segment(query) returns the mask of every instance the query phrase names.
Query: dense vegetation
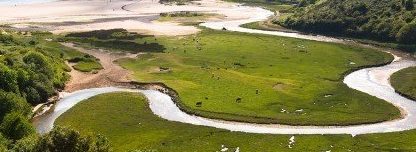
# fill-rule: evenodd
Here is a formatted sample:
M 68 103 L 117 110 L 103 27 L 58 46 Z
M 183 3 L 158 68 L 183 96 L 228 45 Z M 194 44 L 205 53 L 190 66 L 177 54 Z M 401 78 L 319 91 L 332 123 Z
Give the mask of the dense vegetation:
M 165 37 L 136 39 L 137 43 L 149 42 L 158 43 L 166 47 L 165 53 L 150 53 L 141 55 L 136 59 L 126 59 L 118 61 L 122 66 L 135 72 L 134 75 L 137 80 L 150 82 L 155 81 L 163 82 L 177 91 L 182 100 L 178 103 L 186 112 L 213 118 L 262 123 L 282 123 L 300 125 L 343 125 L 374 122 L 392 119 L 399 115 L 399 111 L 393 106 L 383 101 L 360 92 L 350 89 L 342 83 L 342 79 L 348 71 L 364 66 L 388 63 L 393 58 L 389 55 L 378 51 L 341 45 L 271 36 L 209 30 L 205 30 L 197 35 L 177 37 Z M 333 117 L 325 117 L 329 114 Z
M 12 92 L 24 98 L 29 103 L 33 105 L 44 102 L 51 96 L 55 94 L 55 90 L 58 89 L 63 88 L 65 83 L 69 78 L 65 71 L 66 67 L 61 57 L 52 55 L 46 50 L 40 46 L 37 46 L 38 40 L 35 38 L 27 38 L 21 35 L 1 34 L 0 37 L 0 47 L 1 51 L 0 62 L 0 89 L 6 92 Z
M 383 41 L 391 42 L 395 42 L 403 44 L 416 44 L 416 11 L 413 0 L 327 0 L 308 7 L 299 7 L 294 15 L 278 23 L 286 27 L 308 32 L 345 36 Z
M 145 98 L 135 93 L 110 93 L 96 96 L 80 103 L 58 118 L 56 123 L 60 125 L 70 125 L 80 130 L 81 133 L 99 133 L 105 135 L 112 144 L 115 151 L 169 152 L 190 152 L 199 151 L 208 152 L 219 151 L 228 149 L 228 152 L 233 152 L 237 150 L 244 152 L 281 152 L 293 151 L 300 152 L 323 152 L 328 151 L 339 152 L 347 152 L 351 151 L 364 152 L 395 152 L 416 151 L 416 130 L 405 131 L 398 133 L 391 133 L 360 135 L 353 137 L 350 135 L 294 135 L 294 144 L 289 144 L 292 135 L 284 135 L 254 134 L 230 131 L 169 121 L 160 118 L 152 113 Z M 114 115 L 121 112 L 122 110 L 122 114 Z
M 148 52 L 162 52 L 166 49 L 164 46 L 157 43 L 149 43 L 146 41 L 139 43 L 133 40 L 138 39 L 149 38 L 154 38 L 153 36 L 145 35 L 140 35 L 136 33 L 131 33 L 124 29 L 113 29 L 109 30 L 97 30 L 88 32 L 72 33 L 68 34 L 61 40 L 66 41 L 72 41 L 80 43 L 84 43 L 90 44 L 90 46 L 106 48 L 109 48 L 113 50 L 120 50 L 127 51 L 131 53 Z
M 185 4 L 190 2 L 194 0 L 159 0 L 159 3 L 166 4 L 172 4 L 173 3 L 179 5 L 185 5 Z
M 301 1 L 310 1 L 308 0 L 224 0 L 227 1 L 232 2 L 241 3 L 245 5 L 252 6 L 257 6 L 262 7 L 268 9 L 272 11 L 279 11 L 283 13 L 289 11 L 290 6 L 294 5 L 298 5 Z
M 411 67 L 399 71 L 393 74 L 391 78 L 391 82 L 392 86 L 396 89 L 396 91 L 403 95 L 404 95 L 411 99 L 416 100 L 416 67 Z
M 0 38 L 0 151 L 6 151 L 6 149 L 13 151 L 28 151 L 32 152 L 55 151 L 78 151 L 67 148 L 75 148 L 79 151 L 85 151 L 100 148 L 105 145 L 96 142 L 107 143 L 104 137 L 81 137 L 77 132 L 70 129 L 65 129 L 59 128 L 44 136 L 38 136 L 30 122 L 30 118 L 33 116 L 31 105 L 47 102 L 50 97 L 56 94 L 56 91 L 62 89 L 69 77 L 65 72 L 71 69 L 65 65 L 64 61 L 73 57 L 78 57 L 83 55 L 66 48 L 56 42 L 51 42 L 44 39 L 54 38 L 50 33 L 38 32 L 30 32 L 18 33 L 11 31 L 1 31 Z M 62 143 L 68 143 L 69 145 L 62 145 Z M 70 145 L 70 142 L 76 145 Z

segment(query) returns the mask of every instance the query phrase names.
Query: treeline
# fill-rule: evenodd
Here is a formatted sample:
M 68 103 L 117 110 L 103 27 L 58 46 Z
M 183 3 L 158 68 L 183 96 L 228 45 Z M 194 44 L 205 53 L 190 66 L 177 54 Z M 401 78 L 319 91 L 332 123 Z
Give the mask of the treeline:
M 416 12 L 414 0 L 330 0 L 323 1 L 320 3 L 314 1 L 304 2 L 307 3 L 317 3 L 306 8 L 299 4 L 295 14 L 282 21 L 276 21 L 274 22 L 288 28 L 308 32 L 344 36 L 370 39 L 387 42 L 392 42 L 404 44 L 416 44 Z
M 65 53 L 57 48 L 49 46 L 57 46 L 56 44 L 52 45 L 47 44 L 57 42 L 46 42 L 45 35 L 50 35 L 50 33 L 34 32 L 30 33 L 26 32 L 0 31 L 0 151 L 38 152 L 51 151 L 108 151 L 110 148 L 107 140 L 101 136 L 84 136 L 73 130 L 65 128 L 57 128 L 48 134 L 40 137 L 36 132 L 30 121 L 32 114 L 32 106 L 37 104 L 46 102 L 51 96 L 56 95 L 56 91 L 62 89 L 70 76 L 65 73 L 70 69 L 64 64 Z

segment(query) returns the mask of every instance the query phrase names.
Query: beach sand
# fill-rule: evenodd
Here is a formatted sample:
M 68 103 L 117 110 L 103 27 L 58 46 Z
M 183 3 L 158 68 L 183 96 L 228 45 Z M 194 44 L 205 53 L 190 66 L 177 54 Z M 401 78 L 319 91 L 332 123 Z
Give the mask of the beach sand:
M 103 0 L 72 0 L 68 1 L 56 1 L 40 3 L 26 4 L 13 6 L 7 5 L 0 5 L 0 24 L 4 25 L 8 25 L 14 28 L 29 29 L 38 29 L 50 31 L 56 34 L 62 33 L 86 31 L 104 29 L 124 28 L 130 31 L 141 33 L 157 35 L 184 35 L 196 33 L 199 29 L 193 26 L 184 26 L 177 23 L 169 22 L 159 22 L 153 21 L 158 18 L 160 13 L 166 12 L 187 11 L 193 11 L 220 14 L 224 16 L 220 20 L 232 20 L 248 18 L 253 14 L 254 9 L 250 7 L 242 7 L 238 4 L 212 0 L 203 0 L 191 3 L 187 5 L 169 5 L 161 4 L 155 0 L 143 0 L 139 1 L 123 0 L 101 1 Z

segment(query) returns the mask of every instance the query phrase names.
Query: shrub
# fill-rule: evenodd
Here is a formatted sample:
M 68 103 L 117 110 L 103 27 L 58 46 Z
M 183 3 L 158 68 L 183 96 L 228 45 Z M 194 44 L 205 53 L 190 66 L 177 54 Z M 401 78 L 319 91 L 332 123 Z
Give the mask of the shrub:
M 35 133 L 35 131 L 33 127 L 30 122 L 29 122 L 27 117 L 22 115 L 22 114 L 14 112 L 7 114 L 4 118 L 2 124 L 0 125 L 0 129 L 3 134 L 4 135 L 9 139 L 14 140 L 18 140 L 22 138 L 31 134 Z

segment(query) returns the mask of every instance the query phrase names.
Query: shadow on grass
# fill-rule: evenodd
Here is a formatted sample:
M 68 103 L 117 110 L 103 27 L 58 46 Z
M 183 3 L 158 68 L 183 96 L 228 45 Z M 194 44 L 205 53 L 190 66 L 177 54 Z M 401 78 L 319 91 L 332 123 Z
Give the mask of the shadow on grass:
M 65 36 L 64 41 L 70 41 L 88 44 L 95 47 L 100 47 L 112 50 L 116 50 L 125 51 L 133 53 L 144 52 L 163 52 L 166 48 L 158 43 L 139 43 L 133 40 L 149 37 L 154 37 L 150 35 L 141 35 L 133 32 L 129 32 L 124 29 L 112 29 L 110 30 L 98 30 L 86 32 L 75 33 L 71 33 Z

